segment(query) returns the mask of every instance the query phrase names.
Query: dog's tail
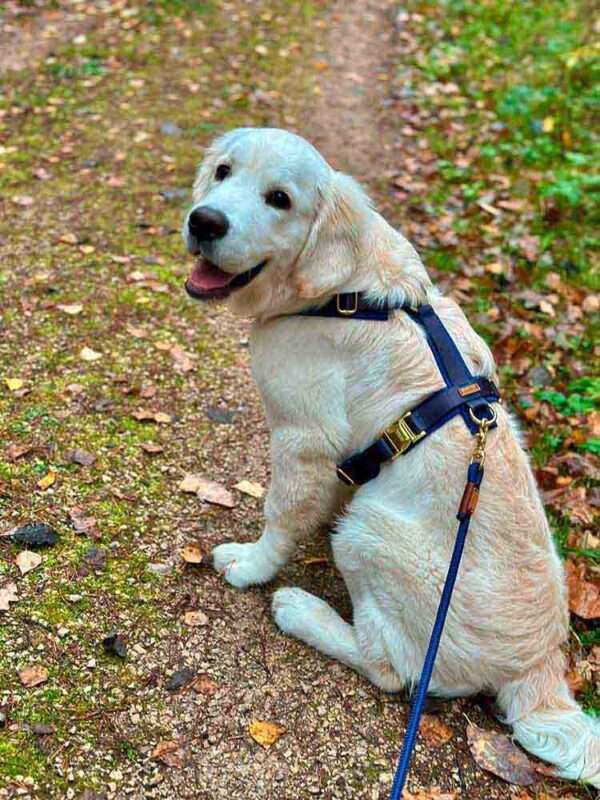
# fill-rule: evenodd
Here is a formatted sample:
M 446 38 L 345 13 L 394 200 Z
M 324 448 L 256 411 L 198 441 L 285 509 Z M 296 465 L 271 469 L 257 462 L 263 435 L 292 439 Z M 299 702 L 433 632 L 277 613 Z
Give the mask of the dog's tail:
M 585 715 L 573 698 L 564 677 L 565 659 L 558 648 L 521 677 L 506 684 L 498 694 L 498 704 L 506 716 L 506 721 L 512 725 L 516 740 L 528 751 L 558 767 L 557 774 L 564 778 L 583 781 L 600 788 L 600 721 Z

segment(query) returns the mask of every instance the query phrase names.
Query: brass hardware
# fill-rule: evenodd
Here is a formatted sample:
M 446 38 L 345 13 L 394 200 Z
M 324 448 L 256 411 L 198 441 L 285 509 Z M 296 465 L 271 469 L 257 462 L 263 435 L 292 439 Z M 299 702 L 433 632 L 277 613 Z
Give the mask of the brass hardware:
M 480 391 L 480 387 L 478 383 L 474 383 L 467 386 L 458 389 L 459 394 L 464 397 L 464 396 L 468 396 L 477 392 Z
M 355 314 L 358 310 L 358 302 L 359 304 L 358 292 L 354 292 L 354 308 L 350 309 L 344 309 L 340 308 L 340 294 L 336 295 L 336 304 L 338 313 L 349 316 Z
M 336 470 L 337 475 L 346 483 L 351 486 L 356 486 L 355 482 L 337 465 Z
M 492 413 L 492 417 L 488 419 L 484 417 L 480 419 L 476 416 L 471 408 L 469 408 L 469 414 L 472 420 L 478 426 L 478 431 L 476 435 L 477 441 L 470 463 L 478 461 L 482 467 L 485 460 L 485 449 L 487 441 L 487 436 L 491 425 L 496 421 L 497 417 L 496 411 L 492 406 L 488 406 Z
M 384 431 L 382 435 L 395 451 L 392 460 L 403 454 L 407 449 L 426 435 L 425 431 L 415 433 L 409 426 L 407 421 L 411 416 L 411 412 L 408 412 L 395 422 Z

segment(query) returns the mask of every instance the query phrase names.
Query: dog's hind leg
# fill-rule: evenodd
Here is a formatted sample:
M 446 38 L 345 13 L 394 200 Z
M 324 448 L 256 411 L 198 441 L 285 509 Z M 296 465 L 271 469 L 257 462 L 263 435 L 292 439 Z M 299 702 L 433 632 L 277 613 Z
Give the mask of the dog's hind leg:
M 273 599 L 273 614 L 277 625 L 284 632 L 300 639 L 325 654 L 356 670 L 385 691 L 398 691 L 404 682 L 387 659 L 370 660 L 362 651 L 353 626 L 342 619 L 339 614 L 323 600 L 301 589 L 289 587 L 276 590 Z

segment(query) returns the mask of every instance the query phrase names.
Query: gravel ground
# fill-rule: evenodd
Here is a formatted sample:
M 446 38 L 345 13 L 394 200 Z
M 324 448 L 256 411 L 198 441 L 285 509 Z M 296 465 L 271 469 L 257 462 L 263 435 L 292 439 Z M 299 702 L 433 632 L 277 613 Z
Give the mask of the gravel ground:
M 22 35 L 22 15 L 9 16 L 12 50 L 25 35 L 18 66 L 31 68 L 10 79 L 28 110 L 7 113 L 1 157 L 11 175 L 1 206 L 0 274 L 4 288 L 1 376 L 22 379 L 29 393 L 3 398 L 1 430 L 9 443 L 33 447 L 24 457 L 8 458 L 3 475 L 0 532 L 29 521 L 53 523 L 62 539 L 37 570 L 21 578 L 14 563 L 19 548 L 4 540 L 0 546 L 7 565 L 0 578 L 16 582 L 20 598 L 4 617 L 0 708 L 5 716 L 0 765 L 5 784 L 0 797 L 222 799 L 386 798 L 409 709 L 405 697 L 385 695 L 356 674 L 277 632 L 269 614 L 270 597 L 277 585 L 299 585 L 324 598 L 347 616 L 351 611 L 341 579 L 332 564 L 326 535 L 303 546 L 273 585 L 242 592 L 230 588 L 206 565 L 185 565 L 183 547 L 197 543 L 205 553 L 220 541 L 256 539 L 261 529 L 261 502 L 236 491 L 233 510 L 211 506 L 176 490 L 183 475 L 197 472 L 228 487 L 243 479 L 268 485 L 268 439 L 260 402 L 248 372 L 247 321 L 234 319 L 224 309 L 189 303 L 180 288 L 186 265 L 177 234 L 195 164 L 213 130 L 246 123 L 287 125 L 308 136 L 334 164 L 364 179 L 384 211 L 392 206 L 379 181 L 397 166 L 404 148 L 388 98 L 389 66 L 396 56 L 395 4 L 364 1 L 309 4 L 223 2 L 219 14 L 175 15 L 168 25 L 124 4 L 61 3 L 29 21 Z M 437 747 L 425 738 L 418 743 L 410 790 L 445 791 L 467 799 L 586 797 L 585 791 L 544 779 L 525 792 L 479 770 L 466 745 L 465 720 L 498 729 L 484 702 L 431 700 L 429 711 L 451 731 L 449 742 Z M 272 721 L 286 729 L 272 748 L 262 748 L 247 733 L 252 720 Z M 128 650 L 125 662 L 103 653 L 99 641 L 112 631 L 123 634 Z M 48 682 L 32 689 L 23 686 L 15 672 L 33 664 L 49 668 Z M 64 455 L 72 447 L 84 447 L 98 458 L 93 467 L 73 466 Z M 86 537 L 72 530 L 75 504 L 98 521 Z M 170 424 L 142 423 L 132 415 L 140 406 L 171 415 Z M 31 31 L 42 31 L 50 14 L 52 48 L 31 46 Z M 73 83 L 64 87 L 59 67 L 73 60 L 82 66 Z M 171 690 L 167 682 L 183 668 L 202 677 Z M 109 566 L 89 566 L 90 546 L 103 550 Z M 266 63 L 260 47 L 287 52 L 275 66 Z M 42 492 L 36 481 L 55 469 L 57 484 Z M 253 54 L 248 75 L 239 61 L 240 47 Z M 165 449 L 153 456 L 139 449 L 150 441 Z M 201 612 L 198 626 L 185 624 L 189 610 Z M 177 359 L 175 346 L 186 349 L 192 366 Z M 54 730 L 39 735 L 32 726 L 48 723 Z M 82 346 L 102 355 L 86 362 Z M 44 101 L 24 100 L 43 90 Z M 84 308 L 71 314 L 64 305 Z

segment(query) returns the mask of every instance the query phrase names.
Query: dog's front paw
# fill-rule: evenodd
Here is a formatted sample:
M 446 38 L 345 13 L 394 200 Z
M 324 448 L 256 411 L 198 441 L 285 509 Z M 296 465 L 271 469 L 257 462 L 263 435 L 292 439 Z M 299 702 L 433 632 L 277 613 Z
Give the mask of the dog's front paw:
M 229 583 L 239 588 L 245 588 L 253 584 L 259 584 L 266 583 L 274 577 L 280 566 L 265 556 L 258 543 L 228 543 L 220 545 L 213 550 L 213 566 L 217 571 L 222 573 Z

